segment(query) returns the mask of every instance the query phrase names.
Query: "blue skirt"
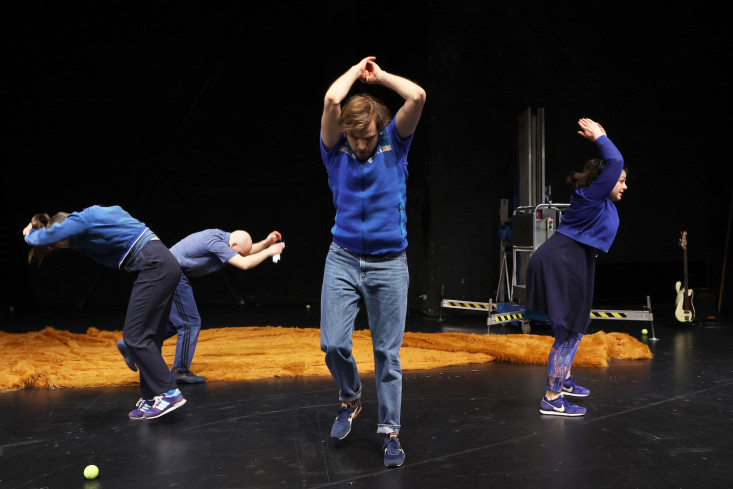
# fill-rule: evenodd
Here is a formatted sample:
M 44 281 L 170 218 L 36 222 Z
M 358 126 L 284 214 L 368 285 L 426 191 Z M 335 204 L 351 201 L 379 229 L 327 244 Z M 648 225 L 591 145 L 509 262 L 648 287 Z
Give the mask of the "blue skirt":
M 571 331 L 585 334 L 591 321 L 590 316 L 593 301 L 596 249 L 578 242 L 560 233 L 556 232 L 534 251 L 528 263 L 526 273 L 526 313 L 529 318 L 545 315 L 549 320 Z

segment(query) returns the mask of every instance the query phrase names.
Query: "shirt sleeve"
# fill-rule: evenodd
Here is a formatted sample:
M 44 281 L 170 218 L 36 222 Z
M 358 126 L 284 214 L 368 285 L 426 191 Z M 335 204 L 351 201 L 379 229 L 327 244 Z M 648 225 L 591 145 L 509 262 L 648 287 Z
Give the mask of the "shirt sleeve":
M 401 138 L 397 129 L 395 119 L 393 118 L 388 125 L 386 129 L 390 142 L 399 158 L 398 158 L 403 164 L 407 164 L 407 156 L 414 136 L 414 132 L 406 139 Z
M 53 224 L 51 228 L 35 229 L 31 229 L 29 235 L 24 238 L 27 243 L 32 246 L 49 246 L 66 240 L 70 238 L 83 233 L 86 229 L 86 224 L 82 216 L 78 213 L 70 213 L 63 222 Z
M 217 257 L 224 264 L 238 253 L 232 250 L 228 243 L 220 239 L 219 239 L 209 241 L 207 248 L 209 254 Z
M 619 179 L 624 165 L 624 161 L 620 152 L 607 136 L 601 136 L 596 141 L 600 156 L 604 163 L 604 167 L 601 173 L 595 181 L 589 185 L 585 192 L 586 197 L 592 200 L 602 200 L 612 191 Z

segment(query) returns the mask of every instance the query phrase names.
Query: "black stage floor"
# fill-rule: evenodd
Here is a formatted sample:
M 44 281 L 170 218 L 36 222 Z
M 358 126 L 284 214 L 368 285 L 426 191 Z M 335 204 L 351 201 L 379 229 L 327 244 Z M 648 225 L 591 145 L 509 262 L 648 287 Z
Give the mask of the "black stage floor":
M 403 467 L 388 470 L 382 465 L 381 437 L 376 435 L 376 404 L 373 376 L 364 376 L 364 409 L 348 438 L 337 447 L 328 436 L 338 406 L 336 389 L 330 376 L 236 382 L 211 382 L 181 387 L 188 401 L 182 408 L 155 421 L 131 421 L 126 417 L 138 398 L 138 387 L 1 391 L 0 396 L 0 489 L 37 488 L 358 488 L 563 487 L 594 488 L 700 488 L 733 486 L 733 321 L 678 324 L 670 312 L 654 311 L 654 335 L 658 340 L 643 339 L 640 332 L 649 322 L 595 319 L 590 330 L 627 332 L 649 343 L 655 359 L 638 361 L 615 360 L 608 368 L 574 368 L 575 379 L 592 390 L 591 396 L 580 402 L 589 412 L 581 418 L 547 417 L 538 413 L 546 375 L 545 367 L 495 362 L 423 371 L 405 371 L 401 438 L 407 457 Z M 218 307 L 202 311 L 206 327 L 265 325 L 317 327 L 317 315 L 298 308 Z M 0 330 L 14 332 L 47 326 L 84 332 L 88 326 L 120 330 L 120 311 L 91 311 L 41 311 L 31 314 L 17 314 L 0 325 Z M 457 311 L 438 320 L 410 314 L 407 330 L 486 332 L 484 313 Z M 88 463 L 100 466 L 100 478 L 88 482 L 81 473 Z M 516 325 L 492 329 L 495 334 L 521 334 Z M 536 327 L 531 333 L 546 334 Z

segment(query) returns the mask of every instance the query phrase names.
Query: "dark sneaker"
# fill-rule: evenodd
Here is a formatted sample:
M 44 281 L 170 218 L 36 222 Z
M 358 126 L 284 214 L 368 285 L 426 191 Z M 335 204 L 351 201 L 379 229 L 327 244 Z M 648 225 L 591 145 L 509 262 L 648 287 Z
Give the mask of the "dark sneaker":
M 119 351 L 122 355 L 128 367 L 133 371 L 138 371 L 137 367 L 124 341 L 125 340 L 118 340 L 116 344 Z
M 129 413 L 129 418 L 135 420 L 141 420 L 145 419 L 144 414 L 146 412 L 153 406 L 154 400 L 147 400 L 140 398 L 136 405 L 136 409 Z
M 171 412 L 186 403 L 186 400 L 178 389 L 176 389 L 177 394 L 171 395 L 163 394 L 154 398 L 154 403 L 151 408 L 144 412 L 144 419 L 155 419 Z
M 352 421 L 358 416 L 362 409 L 359 399 L 352 402 L 342 402 L 342 406 L 338 412 L 331 431 L 331 437 L 338 440 L 341 440 L 349 434 L 351 430 Z
M 398 467 L 402 465 L 405 459 L 405 454 L 398 438 L 398 433 L 391 433 L 385 440 L 382 448 L 384 455 L 384 465 L 387 467 Z
M 171 369 L 174 380 L 179 383 L 188 383 L 186 384 L 202 383 L 207 379 L 202 376 L 198 376 L 187 370 Z
M 562 386 L 562 395 L 568 396 L 584 397 L 590 395 L 590 390 L 586 388 L 576 385 L 571 375 L 568 379 L 566 379 Z
M 541 402 L 540 410 L 540 414 L 562 416 L 583 416 L 586 412 L 586 408 L 570 403 L 561 395 L 559 397 L 551 401 L 545 396 Z

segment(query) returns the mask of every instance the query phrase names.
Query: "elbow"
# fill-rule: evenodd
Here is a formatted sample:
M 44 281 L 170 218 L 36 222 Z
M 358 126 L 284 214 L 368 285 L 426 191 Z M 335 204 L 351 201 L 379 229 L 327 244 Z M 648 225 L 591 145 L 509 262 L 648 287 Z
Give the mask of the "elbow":
M 340 100 L 339 100 L 333 95 L 329 93 L 328 92 L 324 98 L 324 110 L 331 108 L 340 106 Z
M 416 103 L 422 105 L 426 102 L 426 93 L 424 89 L 420 87 L 418 87 L 414 94 L 413 93 L 412 100 Z

